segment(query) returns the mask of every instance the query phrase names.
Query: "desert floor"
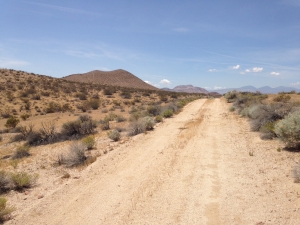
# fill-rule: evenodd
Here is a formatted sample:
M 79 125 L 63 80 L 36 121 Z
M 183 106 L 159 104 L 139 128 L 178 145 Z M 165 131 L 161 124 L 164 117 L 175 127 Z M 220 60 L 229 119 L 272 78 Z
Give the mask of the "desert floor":
M 28 193 L 20 193 L 12 195 L 10 202 L 21 202 L 16 205 L 18 209 L 11 220 L 5 224 L 73 224 L 218 224 L 300 224 L 300 184 L 294 183 L 292 175 L 292 169 L 299 160 L 299 153 L 276 150 L 284 145 L 277 140 L 267 141 L 260 140 L 258 133 L 250 132 L 248 120 L 228 111 L 229 106 L 224 99 L 200 99 L 187 105 L 181 113 L 157 126 L 154 131 L 139 135 L 120 144 L 106 154 L 100 156 L 96 162 L 72 175 L 70 179 L 59 182 L 61 174 L 57 176 L 56 182 L 51 181 L 52 185 L 45 189 L 47 178 L 39 180 L 39 184 Z M 37 190 L 42 191 L 43 198 L 38 199 Z

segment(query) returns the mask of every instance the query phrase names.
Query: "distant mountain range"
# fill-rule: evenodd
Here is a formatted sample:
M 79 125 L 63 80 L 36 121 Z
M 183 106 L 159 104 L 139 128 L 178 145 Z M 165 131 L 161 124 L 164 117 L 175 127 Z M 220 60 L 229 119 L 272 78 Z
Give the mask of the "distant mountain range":
M 159 90 L 159 89 L 153 86 L 146 83 L 142 80 L 129 72 L 121 69 L 117 69 L 119 70 L 108 71 L 104 71 L 96 70 L 90 72 L 79 74 L 75 74 L 64 77 L 62 78 L 71 81 L 79 82 L 96 83 L 103 85 L 108 85 L 124 87 L 133 88 L 143 89 L 154 90 Z
M 162 90 L 175 92 L 179 92 L 194 93 L 203 93 L 207 94 L 210 92 L 206 90 L 206 89 L 198 87 L 196 87 L 192 85 L 179 85 L 172 89 L 168 88 L 162 88 Z
M 244 92 L 254 92 L 258 91 L 264 94 L 275 94 L 279 92 L 288 92 L 293 91 L 300 92 L 300 89 L 295 88 L 291 87 L 280 86 L 278 87 L 273 88 L 268 86 L 260 87 L 261 88 L 256 88 L 252 86 L 245 86 L 240 88 L 236 88 L 220 89 L 215 91 L 221 94 L 224 94 L 230 91 L 237 90 L 235 91 Z

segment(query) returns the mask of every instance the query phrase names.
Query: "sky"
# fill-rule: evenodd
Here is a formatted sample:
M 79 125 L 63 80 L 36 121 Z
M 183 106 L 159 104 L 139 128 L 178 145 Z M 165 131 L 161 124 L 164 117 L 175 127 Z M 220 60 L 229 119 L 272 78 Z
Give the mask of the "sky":
M 236 88 L 248 85 L 257 87 L 268 86 L 291 86 L 300 89 L 300 0 L 253 0 L 249 1 L 233 0 L 167 0 L 100 0 L 66 0 L 62 1 L 54 0 L 0 0 L 1 13 L 0 18 L 0 68 L 16 69 L 60 78 L 75 73 L 83 73 L 95 70 L 109 71 L 119 69 L 127 70 L 141 79 L 159 88 L 190 84 L 212 90 L 223 88 Z

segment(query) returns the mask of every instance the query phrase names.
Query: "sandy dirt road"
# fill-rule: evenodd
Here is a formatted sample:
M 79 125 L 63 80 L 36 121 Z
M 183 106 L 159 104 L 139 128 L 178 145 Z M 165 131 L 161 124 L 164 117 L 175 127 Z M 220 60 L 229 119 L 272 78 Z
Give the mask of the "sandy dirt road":
M 202 99 L 194 102 L 185 107 L 184 111 L 174 118 L 167 120 L 152 132 L 134 137 L 133 141 L 99 159 L 82 173 L 81 179 L 72 179 L 62 187 L 33 205 L 6 224 L 71 224 L 223 224 L 300 224 L 300 193 L 299 184 L 294 184 L 291 175 L 291 165 L 286 165 L 293 160 L 293 153 L 275 152 L 278 145 L 277 141 L 262 141 L 258 138 L 258 134 L 250 132 L 247 121 L 229 112 L 227 103 L 222 99 L 216 99 L 206 100 Z M 250 151 L 254 156 L 248 155 Z

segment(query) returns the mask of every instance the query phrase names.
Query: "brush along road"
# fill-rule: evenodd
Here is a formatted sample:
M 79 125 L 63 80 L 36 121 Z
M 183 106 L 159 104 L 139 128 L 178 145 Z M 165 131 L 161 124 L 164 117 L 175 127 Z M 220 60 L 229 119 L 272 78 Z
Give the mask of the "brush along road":
M 188 104 L 181 113 L 173 118 L 166 120 L 152 131 L 135 137 L 129 142 L 101 157 L 93 164 L 84 170 L 79 179 L 71 179 L 52 193 L 41 199 L 6 224 L 68 224 L 72 225 L 81 224 L 203 224 L 300 224 L 300 193 L 299 184 L 295 184 L 290 174 L 291 168 L 289 154 L 295 153 L 277 152 L 279 141 L 264 141 L 260 140 L 257 133 L 250 132 L 248 122 L 243 118 L 229 112 L 229 106 L 224 99 L 201 99 Z

